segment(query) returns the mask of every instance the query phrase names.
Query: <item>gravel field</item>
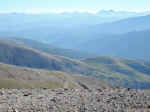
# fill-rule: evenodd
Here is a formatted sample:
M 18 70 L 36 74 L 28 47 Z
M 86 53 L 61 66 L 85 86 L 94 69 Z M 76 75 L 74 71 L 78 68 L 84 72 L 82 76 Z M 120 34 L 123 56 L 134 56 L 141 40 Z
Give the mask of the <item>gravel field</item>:
M 87 89 L 88 90 L 82 89 L 56 89 L 52 90 L 48 89 L 0 89 L 0 112 L 150 112 L 150 92 L 148 91 L 124 89 L 101 88 L 99 89 L 95 89 L 91 90 Z

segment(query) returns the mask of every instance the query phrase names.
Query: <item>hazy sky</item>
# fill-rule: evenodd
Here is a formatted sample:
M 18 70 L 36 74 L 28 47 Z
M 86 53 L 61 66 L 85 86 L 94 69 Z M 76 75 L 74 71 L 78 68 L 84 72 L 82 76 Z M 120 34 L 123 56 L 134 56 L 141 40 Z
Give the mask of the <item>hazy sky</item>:
M 113 10 L 135 11 L 139 12 L 144 11 L 150 10 L 150 0 L 0 0 L 0 12 L 41 12 L 58 11 L 96 11 L 104 9 L 106 10 L 113 9 Z

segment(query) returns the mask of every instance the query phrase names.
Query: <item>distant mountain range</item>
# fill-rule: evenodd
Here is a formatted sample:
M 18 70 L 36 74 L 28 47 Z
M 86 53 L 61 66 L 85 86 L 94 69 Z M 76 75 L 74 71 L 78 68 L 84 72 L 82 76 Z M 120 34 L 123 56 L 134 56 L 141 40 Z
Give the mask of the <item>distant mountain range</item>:
M 133 18 L 125 19 L 118 21 L 110 23 L 103 24 L 99 24 L 84 28 L 80 28 L 77 30 L 71 31 L 67 33 L 67 32 L 61 37 L 53 42 L 50 42 L 54 45 L 58 45 L 60 47 L 66 48 L 70 48 L 75 49 L 76 47 L 80 49 L 80 44 L 82 44 L 88 41 L 99 39 L 103 38 L 101 39 L 107 38 L 105 39 L 111 38 L 120 37 L 117 35 L 123 36 L 121 35 L 126 35 L 125 33 L 135 32 L 135 33 L 139 31 L 146 31 L 150 29 L 150 24 L 149 19 L 150 21 L 150 15 L 146 16 L 142 16 Z M 62 44 L 59 44 L 60 43 Z
M 149 22 L 150 18 L 150 15 L 146 15 L 148 16 L 143 16 L 131 18 L 125 19 L 118 21 L 110 23 L 102 24 L 98 24 L 100 25 L 95 26 L 98 31 L 102 33 L 118 34 L 125 33 L 135 31 L 140 31 L 150 29 L 150 20 Z
M 22 14 L 16 13 L 0 14 L 0 27 L 1 25 L 0 32 L 0 37 L 20 37 L 27 38 L 35 40 L 38 40 L 49 43 L 53 43 L 61 40 L 67 42 L 66 40 L 70 40 L 70 38 L 72 38 L 78 40 L 82 38 L 85 39 L 99 36 L 99 34 L 106 33 L 119 33 L 131 31 L 136 30 L 140 30 L 140 28 L 143 30 L 149 28 L 149 18 L 145 13 L 123 12 L 118 12 L 110 10 L 111 11 L 103 11 L 99 13 L 95 14 L 85 13 L 72 13 L 52 14 Z M 120 29 L 119 25 L 124 25 L 124 27 Z M 57 45 L 63 46 L 64 43 L 60 43 Z M 123 15 L 126 17 L 119 17 Z M 108 16 L 103 16 L 106 14 Z M 144 19 L 139 19 L 139 18 L 143 18 Z
M 89 52 L 94 53 L 98 55 L 107 56 L 112 56 L 128 58 L 135 59 L 150 60 L 150 53 L 148 52 L 150 48 L 149 41 L 150 43 L 150 30 L 147 30 L 143 31 L 137 31 L 124 34 L 116 35 L 112 35 L 106 36 L 102 38 L 103 37 L 98 38 L 94 38 L 88 41 L 81 43 L 83 44 L 78 45 L 80 50 L 83 50 L 84 52 L 88 51 Z
M 150 14 L 150 11 L 139 13 L 135 12 L 121 11 L 107 10 L 102 10 L 97 13 L 103 17 L 115 17 L 126 18 L 133 17 L 136 16 L 134 17 L 139 16 L 143 16 L 149 14 Z
M 76 50 L 82 50 L 82 51 L 91 53 L 96 55 L 103 56 L 114 56 L 128 58 L 134 58 L 139 59 L 150 60 L 149 58 L 149 54 L 145 52 L 150 48 L 149 45 L 150 28 L 150 24 L 149 19 L 150 21 L 150 16 L 148 15 L 149 16 L 145 16 L 139 17 L 126 19 L 111 23 L 95 25 L 95 26 L 89 28 L 89 27 L 85 30 L 82 29 L 76 34 L 75 35 L 72 33 L 73 36 L 69 36 L 72 38 L 67 37 L 67 36 L 52 43 L 53 45 L 57 45 L 60 47 L 66 48 L 70 48 Z M 57 43 L 62 43 L 60 44 Z

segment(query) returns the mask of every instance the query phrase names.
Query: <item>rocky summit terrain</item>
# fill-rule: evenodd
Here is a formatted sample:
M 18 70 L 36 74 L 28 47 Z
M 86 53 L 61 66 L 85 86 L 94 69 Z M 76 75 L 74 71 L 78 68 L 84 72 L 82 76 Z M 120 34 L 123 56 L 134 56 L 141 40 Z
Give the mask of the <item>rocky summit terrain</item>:
M 0 92 L 0 112 L 150 112 L 150 94 L 148 90 L 137 90 L 113 88 L 100 88 L 98 89 L 1 89 Z

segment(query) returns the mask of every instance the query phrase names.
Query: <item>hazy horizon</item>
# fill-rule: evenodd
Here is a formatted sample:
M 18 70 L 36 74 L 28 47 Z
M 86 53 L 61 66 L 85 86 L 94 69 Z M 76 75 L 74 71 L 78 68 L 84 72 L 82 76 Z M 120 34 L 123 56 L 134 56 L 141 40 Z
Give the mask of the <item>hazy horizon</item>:
M 87 13 L 92 14 L 99 14 L 103 12 L 103 11 L 110 12 L 112 11 L 116 13 L 118 12 L 119 13 L 138 13 L 136 14 L 140 13 L 138 14 L 143 13 L 150 13 L 150 10 L 138 12 L 134 11 L 130 11 L 120 10 L 119 11 L 111 9 L 109 10 L 101 9 L 103 10 L 94 11 L 90 10 L 92 11 L 88 10 L 90 11 L 81 11 L 77 10 L 71 11 L 67 10 L 69 11 L 65 10 L 67 11 L 46 11 L 48 12 L 44 11 L 46 12 L 34 11 L 29 11 L 25 12 L 21 11 L 23 12 L 19 11 L 0 11 L 0 14 L 8 14 L 15 13 L 20 14 L 18 13 L 23 14 L 58 14 L 69 13 L 67 14 L 72 13 L 85 13 L 89 14 Z
M 81 0 L 83 1 L 77 0 L 64 0 L 60 1 L 56 0 L 55 1 L 45 0 L 20 0 L 3 0 L 5 1 L 0 1 L 0 8 L 1 6 L 0 12 L 3 13 L 9 12 L 32 13 L 47 13 L 54 12 L 52 13 L 69 12 L 86 12 L 95 13 L 101 10 L 111 10 L 120 11 L 137 12 L 141 12 L 150 11 L 150 6 L 149 8 L 150 1 L 146 0 L 139 1 L 135 0 L 128 0 L 124 1 L 120 0 L 104 0 L 106 1 L 98 0 L 92 0 L 94 1 L 88 0 Z

